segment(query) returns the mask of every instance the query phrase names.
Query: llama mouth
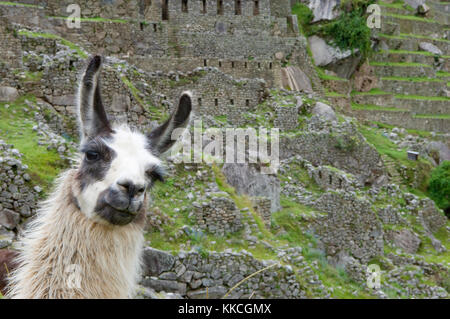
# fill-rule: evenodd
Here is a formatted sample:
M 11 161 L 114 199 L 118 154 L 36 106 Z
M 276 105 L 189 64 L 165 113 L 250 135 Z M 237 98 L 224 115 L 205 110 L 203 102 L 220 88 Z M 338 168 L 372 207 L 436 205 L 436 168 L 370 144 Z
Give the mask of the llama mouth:
M 118 225 L 121 226 L 126 225 L 132 222 L 136 216 L 136 212 L 130 212 L 126 210 L 118 210 L 111 206 L 106 204 L 101 208 L 96 210 L 97 215 L 98 215 L 110 223 L 114 225 Z

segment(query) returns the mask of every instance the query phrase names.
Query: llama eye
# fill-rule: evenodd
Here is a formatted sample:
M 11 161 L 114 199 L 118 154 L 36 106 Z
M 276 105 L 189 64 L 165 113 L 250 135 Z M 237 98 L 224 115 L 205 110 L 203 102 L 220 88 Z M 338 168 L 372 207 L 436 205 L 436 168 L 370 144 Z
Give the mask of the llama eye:
M 99 159 L 100 158 L 100 154 L 97 152 L 91 151 L 87 151 L 86 154 L 86 159 L 89 161 L 95 161 Z

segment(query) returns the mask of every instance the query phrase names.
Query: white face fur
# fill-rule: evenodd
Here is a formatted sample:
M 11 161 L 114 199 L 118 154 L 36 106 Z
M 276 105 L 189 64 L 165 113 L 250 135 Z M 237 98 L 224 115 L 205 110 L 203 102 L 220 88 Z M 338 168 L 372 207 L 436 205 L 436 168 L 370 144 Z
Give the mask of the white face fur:
M 88 217 L 104 223 L 104 219 L 97 215 L 95 210 L 100 194 L 110 188 L 119 188 L 117 183 L 124 180 L 128 180 L 137 185 L 145 185 L 145 189 L 151 181 L 148 173 L 156 169 L 160 169 L 162 165 L 161 160 L 152 154 L 148 148 L 148 142 L 146 137 L 142 134 L 138 132 L 133 132 L 126 124 L 114 129 L 115 132 L 111 138 L 103 140 L 106 146 L 113 150 L 115 154 L 103 179 L 98 180 L 84 188 L 78 198 L 78 202 L 82 212 Z M 132 199 L 138 201 L 144 201 L 145 191 Z
M 170 138 L 175 130 L 186 127 L 192 109 L 191 96 L 190 92 L 184 92 L 181 96 L 177 107 L 166 122 L 150 132 L 143 134 L 133 131 L 126 125 L 111 127 L 102 103 L 100 88 L 100 75 L 102 60 L 101 56 L 94 56 L 89 62 L 80 85 L 78 105 L 81 134 L 81 145 L 82 159 L 77 175 L 80 185 L 80 192 L 75 198 L 76 203 L 82 212 L 89 218 L 99 222 L 117 225 L 125 225 L 132 222 L 141 220 L 145 208 L 146 190 L 150 188 L 156 180 L 163 180 L 163 171 L 161 163 L 157 156 L 167 151 L 176 142 Z

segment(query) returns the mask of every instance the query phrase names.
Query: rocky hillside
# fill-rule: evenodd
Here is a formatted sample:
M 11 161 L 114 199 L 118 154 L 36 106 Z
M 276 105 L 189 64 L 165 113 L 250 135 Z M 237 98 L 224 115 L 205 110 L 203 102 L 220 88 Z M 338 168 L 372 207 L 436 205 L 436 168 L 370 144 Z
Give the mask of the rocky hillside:
M 112 0 L 107 2 L 81 1 L 81 28 L 69 28 L 66 8 L 72 1 L 0 1 L 0 249 L 16 250 L 18 237 L 36 213 L 39 201 L 45 199 L 57 174 L 74 163 L 78 141 L 75 101 L 77 83 L 88 56 L 99 52 L 106 56 L 102 82 L 106 108 L 111 118 L 146 131 L 166 119 L 181 91 L 193 91 L 194 119 L 202 119 L 204 127 L 280 128 L 280 168 L 276 174 L 262 174 L 263 164 L 178 163 L 182 155 L 165 158 L 169 177 L 153 188 L 151 207 L 147 215 L 144 267 L 137 298 L 424 298 L 448 298 L 450 289 L 450 234 L 448 189 L 450 152 L 449 63 L 449 2 L 430 1 L 379 1 L 381 28 L 366 28 L 366 6 L 359 1 L 284 1 L 280 0 L 236 1 L 168 1 Z M 372 288 L 370 267 L 379 268 L 380 287 Z M 354 34 L 362 40 L 355 45 L 350 39 Z M 349 25 L 355 32 L 344 32 Z

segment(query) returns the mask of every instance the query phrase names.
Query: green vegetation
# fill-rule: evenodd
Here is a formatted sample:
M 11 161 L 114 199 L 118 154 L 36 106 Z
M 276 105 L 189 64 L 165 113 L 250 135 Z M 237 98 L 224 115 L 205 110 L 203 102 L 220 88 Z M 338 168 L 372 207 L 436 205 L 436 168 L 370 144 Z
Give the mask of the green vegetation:
M 427 190 L 429 195 L 436 203 L 439 207 L 446 211 L 450 211 L 450 161 L 445 161 L 437 167 L 431 172 L 431 176 L 429 182 L 428 188 Z
M 351 94 L 351 96 L 361 96 L 370 95 L 368 96 L 375 95 L 388 95 L 392 94 L 391 92 L 387 92 L 382 90 L 378 88 L 374 88 L 369 91 L 365 92 L 352 91 Z
M 348 80 L 344 78 L 339 78 L 341 77 L 326 74 L 324 70 L 318 67 L 315 67 L 315 68 L 320 79 L 324 80 L 339 81 L 344 81 L 348 82 Z
M 398 94 L 394 96 L 396 99 L 415 100 L 419 100 L 438 101 L 450 101 L 450 98 L 441 96 L 427 96 L 409 95 Z
M 365 9 L 371 1 L 358 1 L 353 0 L 349 1 L 344 1 L 341 5 L 351 6 L 352 10 L 344 11 L 337 19 L 330 21 L 325 21 L 312 25 L 313 14 L 307 5 L 298 2 L 292 9 L 292 13 L 296 15 L 298 19 L 299 26 L 301 30 L 306 36 L 319 35 L 330 40 L 331 44 L 343 50 L 350 50 L 353 52 L 358 49 L 364 58 L 368 56 L 371 51 L 371 44 L 370 40 L 371 30 L 367 27 Z
M 391 8 L 396 9 L 404 9 L 413 12 L 415 11 L 411 6 L 402 1 L 395 1 L 392 3 L 390 3 L 382 1 L 378 1 L 377 4 L 383 7 Z
M 380 33 L 379 32 L 379 36 L 383 38 L 390 39 L 394 39 L 405 40 L 409 38 L 420 39 L 425 39 L 433 41 L 443 42 L 446 43 L 450 43 L 450 40 L 443 39 L 439 38 L 434 38 L 430 36 L 425 35 L 409 34 L 401 33 L 398 35 L 391 35 Z
M 370 62 L 370 65 L 373 66 L 380 66 L 399 67 L 423 67 L 432 68 L 432 66 L 430 65 L 425 64 L 421 63 L 405 62 Z
M 389 76 L 387 77 L 381 77 L 381 80 L 390 81 L 396 81 L 415 82 L 445 82 L 442 80 L 434 78 L 418 77 L 403 77 L 393 76 Z
M 388 137 L 384 136 L 381 132 L 374 128 L 371 128 L 366 126 L 360 125 L 359 130 L 369 143 L 374 146 L 377 151 L 381 154 L 389 157 L 396 161 L 400 164 L 406 167 L 414 167 L 416 163 L 421 163 L 427 166 L 430 171 L 431 166 L 428 161 L 422 158 L 417 162 L 410 161 L 407 156 L 407 149 L 398 149 L 397 145 L 392 142 Z
M 306 34 L 309 27 L 310 22 L 312 21 L 314 17 L 312 12 L 307 5 L 306 5 L 302 3 L 296 3 L 292 9 L 292 13 L 297 16 L 299 26 L 300 30 L 303 34 Z
M 30 4 L 14 2 L 2 1 L 0 1 L 0 5 L 11 6 L 18 6 L 25 7 L 36 8 L 43 9 L 43 7 L 41 6 Z
M 76 51 L 79 56 L 83 58 L 87 58 L 88 54 L 81 48 L 77 45 L 55 34 L 38 32 L 34 32 L 26 30 L 20 30 L 17 34 L 21 35 L 34 38 L 40 38 L 38 37 L 49 39 L 53 39 L 61 41 L 62 44 L 65 45 L 71 49 Z
M 128 21 L 123 19 L 110 19 L 98 17 L 93 17 L 89 18 L 78 18 L 83 22 L 100 22 L 121 23 L 128 23 Z M 71 17 L 50 16 L 49 16 L 47 18 L 59 19 L 68 20 L 73 20 L 73 18 Z
M 437 71 L 439 72 L 436 72 L 436 76 L 441 77 L 450 77 L 450 72 L 441 71 Z
M 13 103 L 0 103 L 0 125 L 1 139 L 4 139 L 7 143 L 12 144 L 23 154 L 22 160 L 29 168 L 29 173 L 34 183 L 38 185 L 43 186 L 45 190 L 49 189 L 51 184 L 62 168 L 68 164 L 62 161 L 56 151 L 48 151 L 46 147 L 38 145 L 39 138 L 32 128 L 35 124 L 31 111 L 23 109 L 29 107 L 25 104 L 25 100 L 31 101 L 35 100 L 33 96 L 22 96 Z M 5 108 L 5 104 L 9 104 L 9 108 Z
M 381 50 L 376 53 L 381 54 L 396 54 L 403 55 L 407 54 L 416 55 L 430 56 L 432 57 L 439 56 L 430 52 L 424 51 L 419 51 L 399 50 L 395 50 L 392 49 L 388 50 Z M 450 58 L 450 56 L 444 55 L 443 55 L 439 57 L 448 58 Z
M 420 118 L 437 119 L 450 119 L 450 114 L 416 114 L 412 117 L 416 118 Z
M 326 92 L 325 95 L 327 97 L 338 97 L 345 98 L 348 97 L 344 94 L 343 94 L 336 92 Z
M 418 16 L 410 15 L 404 15 L 392 13 L 385 13 L 382 15 L 395 18 L 400 19 L 416 21 L 430 23 L 438 23 L 438 22 L 432 19 L 419 17 Z
M 406 112 L 409 110 L 400 108 L 392 107 L 386 107 L 370 104 L 361 105 L 356 103 L 351 103 L 351 105 L 352 109 L 357 110 L 373 110 L 380 111 L 399 112 Z

